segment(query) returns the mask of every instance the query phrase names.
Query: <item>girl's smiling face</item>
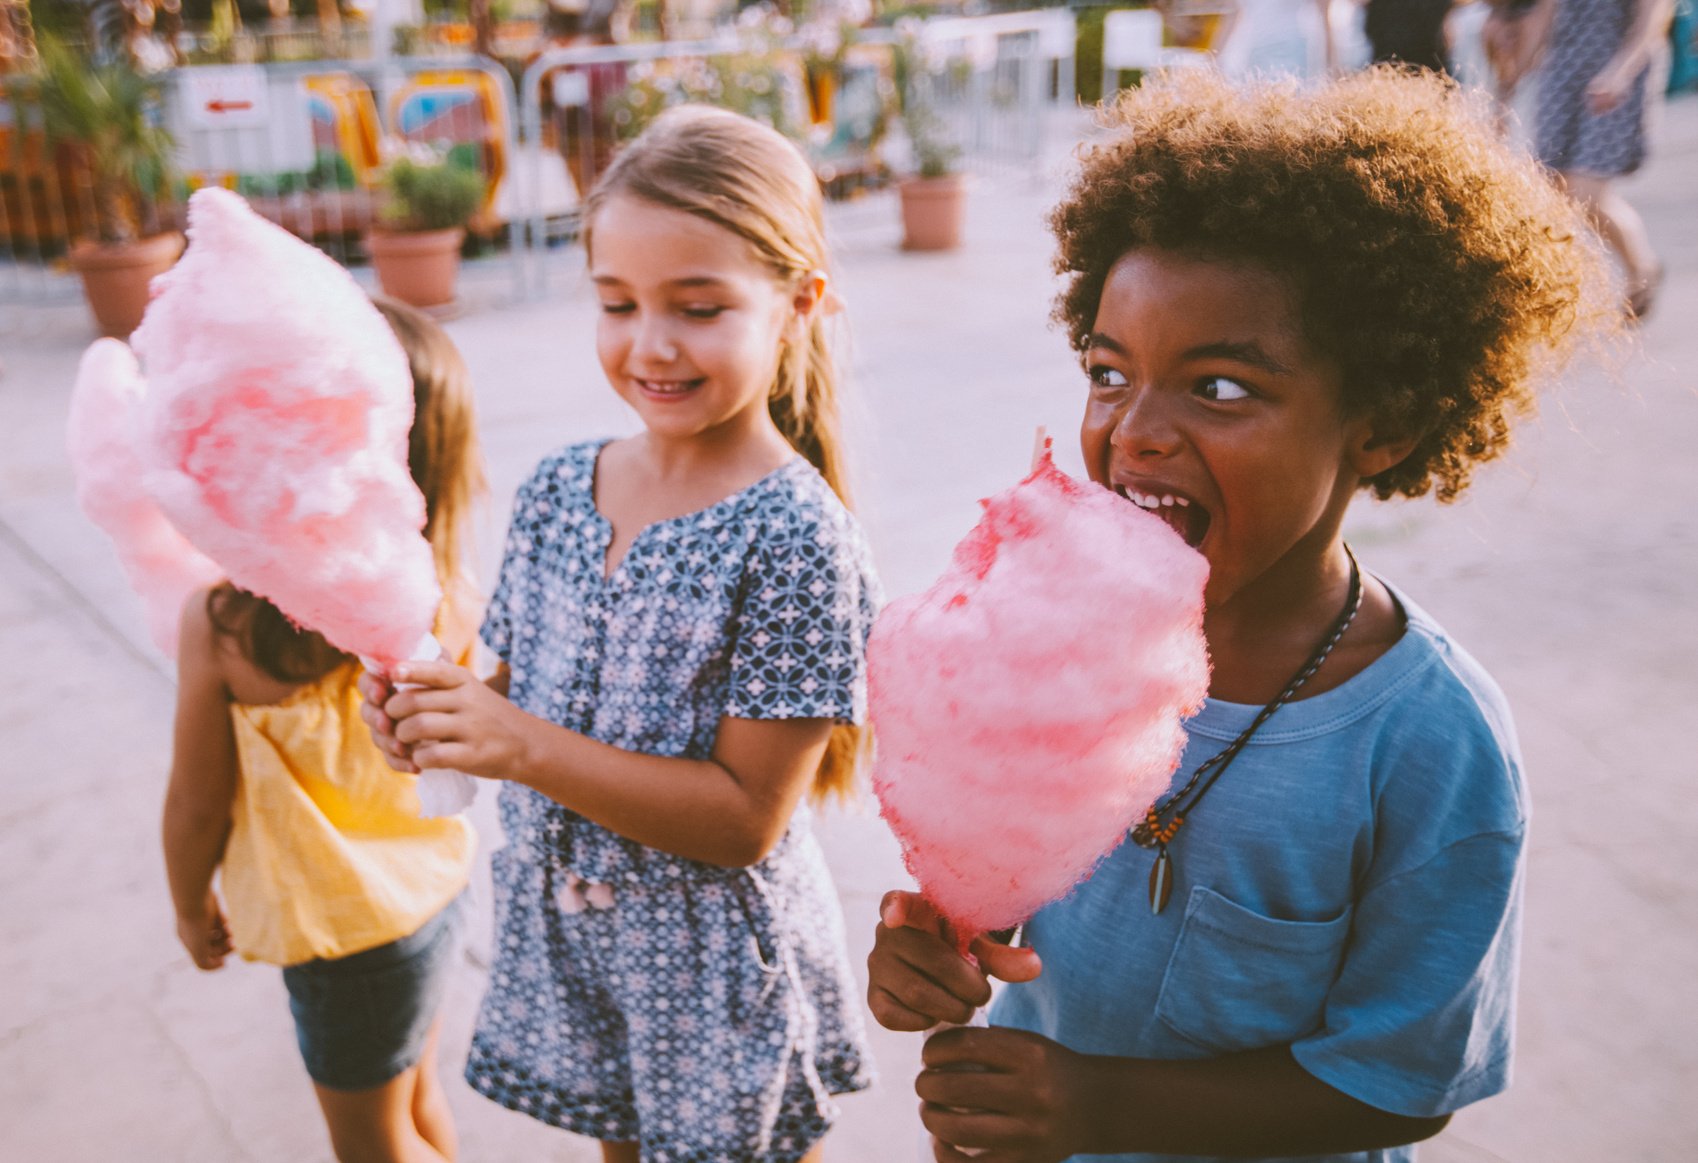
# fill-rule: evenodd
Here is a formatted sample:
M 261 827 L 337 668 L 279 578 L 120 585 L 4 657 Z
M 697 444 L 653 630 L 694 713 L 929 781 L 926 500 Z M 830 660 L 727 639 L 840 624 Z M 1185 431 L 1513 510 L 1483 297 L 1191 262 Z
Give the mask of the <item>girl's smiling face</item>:
M 795 339 L 823 289 L 823 279 L 807 280 L 796 290 L 784 287 L 741 237 L 705 218 L 622 194 L 609 199 L 595 214 L 589 269 L 601 304 L 596 351 L 608 380 L 653 435 L 684 439 L 746 421 L 761 422 L 786 340 Z
M 1342 517 L 1365 472 L 1379 461 L 1368 421 L 1347 416 L 1341 406 L 1341 373 L 1301 333 L 1297 296 L 1287 280 L 1262 267 L 1195 258 L 1168 251 L 1137 249 L 1120 258 L 1105 281 L 1086 354 L 1091 387 L 1080 439 L 1091 478 L 1163 517 L 1210 561 L 1206 599 L 1212 610 L 1251 592 L 1258 583 L 1301 586 L 1315 575 L 1336 542 Z

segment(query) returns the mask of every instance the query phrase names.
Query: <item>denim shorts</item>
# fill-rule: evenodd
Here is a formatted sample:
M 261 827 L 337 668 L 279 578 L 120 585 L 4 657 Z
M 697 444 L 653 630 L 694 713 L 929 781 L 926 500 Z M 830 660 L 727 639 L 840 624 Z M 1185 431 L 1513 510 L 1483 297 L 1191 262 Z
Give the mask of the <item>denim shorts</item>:
M 380 1086 L 417 1063 L 450 980 L 460 936 L 462 901 L 457 898 L 413 933 L 388 944 L 338 959 L 309 961 L 282 969 L 299 1046 L 308 1074 L 318 1085 L 337 1090 L 364 1090 Z

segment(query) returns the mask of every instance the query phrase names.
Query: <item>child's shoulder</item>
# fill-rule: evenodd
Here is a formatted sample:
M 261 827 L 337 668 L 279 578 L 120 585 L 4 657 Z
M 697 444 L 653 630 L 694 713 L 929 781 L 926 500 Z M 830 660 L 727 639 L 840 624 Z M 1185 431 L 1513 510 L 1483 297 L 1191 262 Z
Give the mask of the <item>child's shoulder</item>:
M 598 438 L 593 440 L 576 441 L 556 448 L 544 455 L 537 463 L 524 487 L 529 489 L 564 482 L 592 482 L 597 459 L 602 448 L 610 442 L 609 438 Z
M 1460 720 L 1493 737 L 1513 742 L 1514 730 L 1508 702 L 1500 686 L 1480 662 L 1431 615 L 1395 587 L 1391 590 L 1405 614 L 1406 636 L 1415 648 L 1416 657 L 1423 663 L 1417 688 L 1423 701 L 1449 709 L 1446 718 L 1454 725 Z
M 1519 746 L 1508 701 L 1488 671 L 1427 612 L 1395 588 L 1391 588 L 1407 619 L 1405 633 L 1395 653 L 1398 664 L 1372 692 L 1378 703 L 1376 737 L 1389 761 L 1384 767 L 1387 795 L 1382 807 L 1407 798 L 1427 811 L 1458 810 L 1487 830 L 1518 831 L 1525 823 L 1526 797 Z
M 759 483 L 749 494 L 746 510 L 763 540 L 783 542 L 810 542 L 860 547 L 864 539 L 858 521 L 817 470 L 805 458 L 797 456 Z
M 610 441 L 603 439 L 575 442 L 557 448 L 544 455 L 515 492 L 514 512 L 521 513 L 537 509 L 539 500 L 549 502 L 533 515 L 553 514 L 563 505 L 592 505 L 598 452 Z
M 221 687 L 229 702 L 244 705 L 266 705 L 283 702 L 307 684 L 280 679 L 266 672 L 250 655 L 247 643 L 253 611 L 235 615 L 231 622 L 222 624 L 213 612 L 223 586 L 198 588 L 186 600 L 181 613 L 178 659 L 180 672 L 191 671 L 200 674 Z

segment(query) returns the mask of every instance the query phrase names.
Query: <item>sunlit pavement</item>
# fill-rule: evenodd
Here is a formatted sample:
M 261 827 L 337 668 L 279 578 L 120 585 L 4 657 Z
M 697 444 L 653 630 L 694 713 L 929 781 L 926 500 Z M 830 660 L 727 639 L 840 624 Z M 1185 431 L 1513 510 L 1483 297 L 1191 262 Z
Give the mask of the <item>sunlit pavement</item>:
M 1463 1113 L 1423 1155 L 1430 1161 L 1692 1160 L 1698 1150 L 1698 1010 L 1698 799 L 1689 729 L 1698 700 L 1698 521 L 1693 504 L 1698 423 L 1698 98 L 1669 106 L 1650 168 L 1625 188 L 1645 214 L 1670 270 L 1660 306 L 1619 370 L 1582 373 L 1550 392 L 1509 458 L 1486 469 L 1463 504 L 1360 505 L 1352 536 L 1365 562 L 1412 593 L 1493 671 L 1515 706 L 1535 799 L 1518 1061 L 1513 1091 Z M 108 546 L 76 511 L 61 436 L 76 358 L 93 335 L 75 297 L 42 307 L 0 303 L 0 644 L 12 674 L 0 711 L 4 774 L 0 782 L 0 1126 L 8 1160 L 313 1160 L 330 1158 L 275 970 L 243 964 L 209 976 L 196 973 L 176 944 L 156 840 L 173 698 L 169 668 L 153 654 Z M 1009 484 L 1026 466 L 1034 425 L 1049 425 L 1069 466 L 1083 383 L 1060 336 L 1046 324 L 1052 279 L 1042 215 L 1058 189 L 1061 153 L 1043 172 L 979 182 L 965 249 L 942 257 L 901 254 L 890 195 L 834 210 L 853 364 L 850 418 L 862 508 L 891 594 L 915 590 L 937 571 L 983 495 Z M 632 427 L 601 379 L 592 351 L 593 306 L 572 251 L 560 253 L 547 298 L 515 304 L 510 267 L 486 260 L 467 271 L 465 311 L 448 324 L 475 373 L 495 492 L 481 557 L 490 577 L 511 491 L 542 452 L 563 442 Z M 449 1008 L 444 1061 L 467 1160 L 593 1160 L 593 1145 L 498 1110 L 455 1080 L 483 983 L 488 900 Z M 838 1163 L 914 1159 L 916 1037 L 875 1034 L 879 1087 L 847 1099 L 826 1153 Z M 859 973 L 880 892 L 904 881 L 894 845 L 873 811 L 830 813 L 822 823 Z M 487 792 L 476 813 L 487 843 L 498 842 Z

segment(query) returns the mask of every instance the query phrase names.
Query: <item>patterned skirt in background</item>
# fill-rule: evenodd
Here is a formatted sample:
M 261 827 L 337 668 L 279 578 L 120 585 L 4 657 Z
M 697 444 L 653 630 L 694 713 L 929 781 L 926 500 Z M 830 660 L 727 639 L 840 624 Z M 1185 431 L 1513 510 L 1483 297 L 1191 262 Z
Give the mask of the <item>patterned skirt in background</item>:
M 1645 158 L 1645 122 L 1649 66 L 1636 79 L 1627 96 L 1616 108 L 1598 116 L 1589 111 L 1586 87 L 1618 51 L 1632 22 L 1631 0 L 1559 0 L 1549 47 L 1539 75 L 1535 129 L 1535 153 L 1546 166 L 1559 172 L 1614 177 L 1636 172 Z

